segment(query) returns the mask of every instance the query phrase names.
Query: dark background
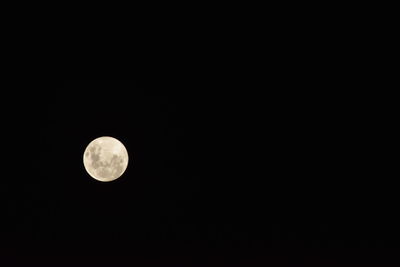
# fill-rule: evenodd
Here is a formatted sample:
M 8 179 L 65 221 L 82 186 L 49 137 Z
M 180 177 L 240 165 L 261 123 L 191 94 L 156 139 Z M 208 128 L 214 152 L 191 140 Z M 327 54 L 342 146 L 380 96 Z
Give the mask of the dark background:
M 371 138 L 377 130 L 371 126 L 374 114 L 370 109 L 373 104 L 364 99 L 367 92 L 351 92 L 345 89 L 346 80 L 326 72 L 292 71 L 282 64 L 264 72 L 255 70 L 222 70 L 217 66 L 211 70 L 155 72 L 128 80 L 45 80 L 30 79 L 11 83 L 15 94 L 3 100 L 12 104 L 4 112 L 4 132 L 13 140 L 3 145 L 9 149 L 7 169 L 11 173 L 2 179 L 2 219 L 0 260 L 6 266 L 187 266 L 320 266 L 362 263 L 380 266 L 385 263 L 393 263 L 398 248 L 397 241 L 400 236 L 396 216 L 398 199 L 392 177 L 388 174 Z M 87 175 L 82 162 L 83 151 L 91 140 L 104 135 L 113 136 L 124 143 L 130 156 L 128 169 L 120 179 L 109 183 L 98 182 Z M 18 91 L 22 86 L 28 91 Z

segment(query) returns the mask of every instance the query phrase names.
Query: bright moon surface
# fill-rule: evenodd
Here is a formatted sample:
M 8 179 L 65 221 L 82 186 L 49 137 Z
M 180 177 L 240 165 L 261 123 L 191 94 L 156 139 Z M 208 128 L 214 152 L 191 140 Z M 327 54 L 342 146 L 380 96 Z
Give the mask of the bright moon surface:
M 103 182 L 107 182 L 112 181 L 120 177 L 125 171 L 127 167 L 128 163 L 128 154 L 126 149 L 124 145 L 118 140 L 112 137 L 104 136 L 95 139 L 87 146 L 84 153 L 83 160 L 84 166 L 89 175 L 95 179 Z

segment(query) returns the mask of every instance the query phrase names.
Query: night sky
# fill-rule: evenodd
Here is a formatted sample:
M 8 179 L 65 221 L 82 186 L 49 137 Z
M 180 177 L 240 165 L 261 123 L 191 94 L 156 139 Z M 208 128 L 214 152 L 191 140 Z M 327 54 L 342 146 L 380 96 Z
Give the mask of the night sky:
M 10 148 L 9 157 L 13 159 L 6 169 L 11 173 L 1 178 L 2 216 L 0 266 L 267 266 L 335 266 L 341 264 L 367 263 L 382 266 L 395 260 L 400 233 L 396 216 L 398 199 L 391 175 L 385 175 L 382 162 L 371 159 L 376 149 L 370 140 L 371 128 L 366 127 L 372 116 L 362 106 L 362 95 L 339 90 L 329 77 L 308 80 L 301 75 L 288 78 L 287 74 L 269 73 L 268 79 L 255 80 L 251 75 L 237 76 L 233 72 L 142 76 L 129 80 L 24 80 L 22 85 L 17 81 L 11 84 L 16 96 L 3 101 L 13 103 L 11 109 L 5 108 L 4 132 L 11 137 L 5 146 Z M 82 159 L 84 150 L 89 142 L 100 136 L 111 136 L 120 140 L 126 147 L 130 156 L 127 170 L 121 178 L 109 183 L 97 182 L 86 173 Z M 30 89 L 26 93 L 18 90 L 22 86 Z M 325 90 L 313 90 L 324 84 Z

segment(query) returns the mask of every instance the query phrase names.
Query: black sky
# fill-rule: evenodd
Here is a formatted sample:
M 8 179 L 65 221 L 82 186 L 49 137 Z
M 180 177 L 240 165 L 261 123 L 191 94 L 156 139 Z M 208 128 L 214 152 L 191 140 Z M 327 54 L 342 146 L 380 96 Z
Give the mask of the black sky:
M 397 247 L 397 239 L 400 235 L 394 215 L 397 201 L 390 177 L 381 174 L 379 161 L 371 161 L 374 147 L 369 145 L 364 126 L 370 114 L 359 106 L 362 95 L 337 90 L 332 82 L 320 73 L 311 80 L 302 75 L 287 75 L 278 72 L 265 81 L 254 80 L 251 75 L 236 77 L 229 72 L 188 76 L 184 74 L 179 78 L 157 75 L 129 80 L 24 80 L 24 86 L 31 86 L 32 90 L 15 97 L 16 101 L 9 113 L 20 113 L 7 120 L 11 124 L 5 131 L 18 141 L 17 147 L 10 152 L 14 163 L 10 169 L 12 174 L 2 181 L 1 193 L 5 200 L 1 204 L 5 226 L 1 231 L 3 247 L 0 258 L 6 265 L 93 266 L 254 266 L 271 263 L 275 266 L 328 265 L 345 261 L 350 262 L 368 258 L 368 263 L 381 262 L 381 257 L 370 255 L 384 255 L 388 261 Z M 112 136 L 122 141 L 128 150 L 130 161 L 127 171 L 120 179 L 110 183 L 101 183 L 91 178 L 84 170 L 82 156 L 86 145 L 94 138 L 105 135 Z M 314 89 L 324 83 L 326 91 Z

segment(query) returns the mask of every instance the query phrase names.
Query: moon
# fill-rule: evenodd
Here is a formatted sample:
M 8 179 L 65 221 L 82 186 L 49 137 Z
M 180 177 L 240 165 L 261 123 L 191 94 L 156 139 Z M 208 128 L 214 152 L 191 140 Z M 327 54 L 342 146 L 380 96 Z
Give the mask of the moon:
M 86 148 L 84 152 L 83 160 L 84 166 L 89 175 L 95 179 L 99 181 L 106 182 L 112 181 L 119 178 L 126 170 L 128 165 L 128 159 L 129 161 L 128 153 L 124 145 L 120 141 L 115 138 L 107 136 L 102 136 L 91 141 Z

